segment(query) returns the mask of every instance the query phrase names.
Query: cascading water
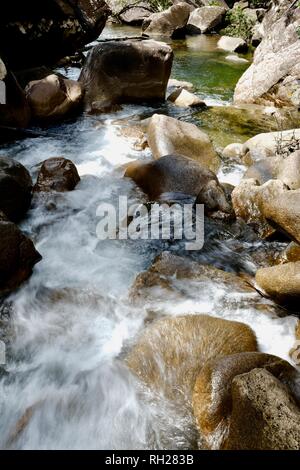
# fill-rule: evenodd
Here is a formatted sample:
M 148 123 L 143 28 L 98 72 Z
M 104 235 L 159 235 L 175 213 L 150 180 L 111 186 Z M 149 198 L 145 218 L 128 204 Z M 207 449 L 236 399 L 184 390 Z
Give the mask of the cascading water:
M 21 227 L 33 240 L 43 259 L 35 268 L 31 279 L 7 300 L 13 305 L 9 330 L 8 364 L 0 380 L 0 447 L 30 449 L 87 449 L 190 448 L 195 445 L 194 424 L 189 412 L 177 409 L 161 397 L 150 396 L 124 366 L 120 355 L 124 346 L 134 338 L 143 327 L 149 311 L 173 315 L 187 313 L 205 313 L 249 324 L 257 334 L 261 350 L 288 359 L 288 352 L 293 343 L 295 318 L 291 316 L 281 318 L 258 312 L 249 294 L 237 294 L 209 281 L 205 286 L 197 281 L 174 281 L 182 295 L 182 300 L 156 297 L 146 301 L 142 309 L 128 303 L 128 293 L 136 275 L 149 267 L 156 254 L 168 248 L 182 254 L 181 244 L 109 240 L 101 242 L 96 237 L 96 208 L 102 202 L 116 203 L 119 195 L 126 195 L 131 203 L 143 201 L 145 197 L 132 182 L 123 178 L 124 164 L 137 159 L 150 159 L 149 150 L 134 151 L 130 140 L 120 136 L 115 121 L 135 115 L 150 116 L 156 110 L 149 107 L 125 106 L 121 112 L 97 117 L 84 117 L 49 130 L 50 137 L 29 138 L 1 149 L 0 153 L 17 159 L 36 175 L 38 163 L 50 157 L 62 155 L 75 163 L 82 179 L 75 191 L 33 200 L 32 207 Z M 174 77 L 191 81 L 200 74 L 200 63 L 204 70 L 200 78 L 206 83 L 205 98 L 221 104 L 227 103 L 242 66 L 222 65 L 231 72 L 231 86 L 222 86 L 223 96 L 216 96 L 212 75 L 219 62 L 224 63 L 224 54 L 211 49 L 199 51 L 194 40 L 190 39 L 190 49 L 184 50 L 184 42 L 177 43 Z M 235 254 L 236 243 L 228 236 L 199 255 L 199 260 L 233 271 L 237 260 L 248 273 L 255 268 L 251 254 Z M 223 167 L 220 176 L 233 181 L 241 177 L 236 169 Z M 107 29 L 104 36 L 116 36 L 116 30 Z M 254 246 L 241 242 L 239 248 Z M 166 106 L 164 112 L 177 112 Z M 205 81 L 205 72 L 211 78 Z

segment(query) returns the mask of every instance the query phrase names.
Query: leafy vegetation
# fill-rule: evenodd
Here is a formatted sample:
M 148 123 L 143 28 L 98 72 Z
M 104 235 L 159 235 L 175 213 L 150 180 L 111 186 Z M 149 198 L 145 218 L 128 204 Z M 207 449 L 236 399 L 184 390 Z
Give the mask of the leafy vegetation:
M 150 9 L 154 12 L 160 12 L 165 10 L 170 7 L 172 3 L 171 0 L 147 0 L 146 4 L 147 3 Z M 122 11 L 129 9 L 136 5 L 139 5 L 141 2 L 141 0 L 119 0 L 119 4 L 121 8 L 122 6 Z
M 244 13 L 241 7 L 237 7 L 227 12 L 225 21 L 228 25 L 226 27 L 222 32 L 223 34 L 234 37 L 238 37 L 242 38 L 248 42 L 250 42 L 252 35 L 254 24 L 256 22 Z
M 172 2 L 169 0 L 148 0 L 148 2 L 151 7 L 154 11 L 159 12 L 165 10 L 171 6 Z
M 211 6 L 222 6 L 222 3 L 220 1 L 216 0 L 211 0 L 208 5 Z

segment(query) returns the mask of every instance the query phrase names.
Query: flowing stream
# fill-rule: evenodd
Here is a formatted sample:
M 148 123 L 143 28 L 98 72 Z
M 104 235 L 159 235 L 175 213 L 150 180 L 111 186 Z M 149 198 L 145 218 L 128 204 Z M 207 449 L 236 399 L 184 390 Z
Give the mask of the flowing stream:
M 195 431 L 191 416 L 164 400 L 149 396 L 122 363 L 120 354 L 142 329 L 150 308 L 158 316 L 162 314 L 205 313 L 249 324 L 256 332 L 261 350 L 286 358 L 294 340 L 295 317 L 276 315 L 272 303 L 262 298 L 258 306 L 249 296 L 227 291 L 212 281 L 203 286 L 195 281 L 177 281 L 183 294 L 181 302 L 171 298 L 154 298 L 139 309 L 128 303 L 128 292 L 137 274 L 148 268 L 156 255 L 167 249 L 183 255 L 182 245 L 155 242 L 110 241 L 100 242 L 96 236 L 96 207 L 103 202 L 116 203 L 119 194 L 126 195 L 131 202 L 140 202 L 146 199 L 132 182 L 123 178 L 124 164 L 137 159 L 151 159 L 150 151 L 135 151 L 131 140 L 120 135 L 116 121 L 121 119 L 151 116 L 155 112 L 163 112 L 178 117 L 182 117 L 182 110 L 166 105 L 159 108 L 128 105 L 117 113 L 95 117 L 83 116 L 47 130 L 49 136 L 30 138 L 0 148 L 0 154 L 12 156 L 26 166 L 35 179 L 40 161 L 55 156 L 70 158 L 77 166 L 82 180 L 74 191 L 51 196 L 45 201 L 35 200 L 21 227 L 33 240 L 43 259 L 35 268 L 31 279 L 10 297 L 2 311 L 2 322 L 8 329 L 9 343 L 7 364 L 0 380 L 0 447 L 24 449 L 129 449 L 148 448 L 185 449 L 195 446 Z M 216 38 L 202 36 L 188 38 L 184 41 L 173 41 L 175 60 L 172 76 L 178 79 L 191 81 L 199 95 L 209 104 L 224 108 L 231 102 L 235 83 L 248 65 L 231 63 L 225 58 L 227 54 L 216 49 Z M 252 273 L 257 267 L 255 254 L 266 249 L 263 242 L 235 240 L 228 235 L 216 242 L 212 242 L 197 256 L 199 260 L 233 272 L 237 270 Z M 212 134 L 216 146 L 228 143 L 228 124 L 210 110 L 195 115 L 188 111 L 185 120 L 196 123 Z M 219 174 L 221 181 L 239 182 L 243 171 L 242 166 L 224 164 Z M 139 35 L 139 29 L 108 26 L 100 38 Z M 230 142 L 242 141 L 259 131 L 241 122 Z M 67 69 L 68 77 L 78 77 L 78 69 Z

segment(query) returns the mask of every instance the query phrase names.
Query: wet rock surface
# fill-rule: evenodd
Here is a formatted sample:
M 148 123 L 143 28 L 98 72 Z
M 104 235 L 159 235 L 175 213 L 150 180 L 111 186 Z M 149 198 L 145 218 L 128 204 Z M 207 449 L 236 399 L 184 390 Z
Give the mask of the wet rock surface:
M 33 183 L 30 174 L 24 166 L 15 160 L 9 157 L 0 156 L 0 210 L 10 219 L 15 222 L 20 220 L 26 213 L 30 206 L 32 195 L 32 189 Z
M 8 220 L 3 213 L 0 213 L 0 295 L 5 295 L 11 292 L 17 288 L 30 277 L 34 265 L 41 260 L 41 256 L 36 250 L 32 241 L 23 234 L 16 225 Z
M 40 171 L 38 175 L 37 181 L 34 187 L 34 192 L 38 193 L 41 192 L 53 192 L 51 191 L 61 192 L 70 191 L 74 189 L 80 180 L 76 166 L 69 160 L 62 157 L 57 157 L 55 158 L 51 158 L 43 162 Z

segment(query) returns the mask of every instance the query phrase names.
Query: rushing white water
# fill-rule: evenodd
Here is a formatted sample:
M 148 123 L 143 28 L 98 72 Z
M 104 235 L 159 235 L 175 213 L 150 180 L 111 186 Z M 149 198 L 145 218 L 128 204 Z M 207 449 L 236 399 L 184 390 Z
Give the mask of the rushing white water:
M 246 322 L 255 330 L 262 350 L 288 359 L 288 352 L 293 343 L 295 322 L 294 316 L 279 318 L 261 312 L 241 295 L 226 290 L 212 281 L 204 286 L 196 281 L 177 281 L 182 295 L 182 300 L 154 298 L 141 308 L 134 307 L 127 302 L 128 292 L 137 273 L 148 267 L 156 254 L 170 246 L 124 241 L 99 241 L 96 236 L 96 209 L 100 202 L 116 202 L 119 195 L 127 195 L 131 202 L 141 202 L 144 197 L 132 182 L 124 179 L 122 165 L 136 159 L 150 159 L 149 150 L 141 152 L 133 150 L 130 140 L 120 137 L 113 121 L 121 117 L 155 111 L 141 106 L 128 106 L 115 115 L 93 118 L 85 116 L 76 121 L 51 130 L 57 137 L 28 139 L 2 149 L 0 153 L 16 158 L 36 175 L 38 163 L 50 157 L 63 155 L 75 162 L 82 180 L 74 191 L 36 200 L 21 228 L 33 239 L 43 259 L 35 268 L 31 279 L 9 299 L 13 302 L 12 326 L 12 338 L 8 356 L 7 373 L 0 381 L 0 447 L 30 449 L 82 449 L 188 448 L 194 445 L 195 435 L 191 416 L 161 398 L 149 397 L 122 363 L 120 356 L 123 346 L 142 329 L 149 310 L 158 314 L 207 313 L 224 318 Z M 226 263 L 234 254 L 232 247 L 224 241 L 218 251 L 205 255 L 217 265 Z M 254 266 L 250 256 L 239 261 L 251 270 Z M 233 170 L 226 179 L 237 182 L 240 172 Z

